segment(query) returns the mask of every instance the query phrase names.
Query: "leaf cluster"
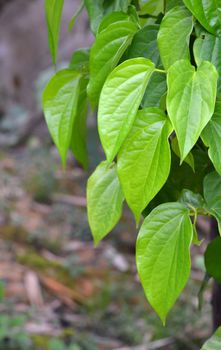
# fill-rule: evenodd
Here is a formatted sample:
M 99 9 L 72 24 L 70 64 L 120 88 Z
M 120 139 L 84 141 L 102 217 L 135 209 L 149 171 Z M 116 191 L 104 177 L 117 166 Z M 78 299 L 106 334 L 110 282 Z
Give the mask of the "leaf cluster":
M 216 1 L 184 0 L 136 0 L 84 0 L 72 20 L 72 24 L 83 8 L 87 10 L 95 40 L 91 48 L 77 51 L 73 55 L 68 68 L 56 73 L 45 89 L 43 96 L 43 107 L 48 128 L 65 165 L 68 150 L 71 149 L 77 160 L 86 168 L 88 164 L 86 148 L 86 120 L 88 105 L 97 111 L 98 131 L 106 158 L 95 170 L 89 179 L 87 187 L 88 213 L 90 227 L 96 244 L 110 232 L 120 219 L 125 200 L 133 213 L 139 230 L 136 248 L 137 269 L 147 298 L 164 323 L 168 313 L 185 286 L 189 277 L 191 267 L 190 250 L 191 244 L 200 244 L 197 234 L 196 225 L 198 215 L 213 215 L 217 220 L 221 231 L 221 47 L 221 13 Z M 50 0 L 45 0 L 50 48 L 54 64 L 56 60 L 62 5 L 62 1 L 54 1 L 53 7 Z M 208 274 L 213 276 L 213 272 L 208 266 Z

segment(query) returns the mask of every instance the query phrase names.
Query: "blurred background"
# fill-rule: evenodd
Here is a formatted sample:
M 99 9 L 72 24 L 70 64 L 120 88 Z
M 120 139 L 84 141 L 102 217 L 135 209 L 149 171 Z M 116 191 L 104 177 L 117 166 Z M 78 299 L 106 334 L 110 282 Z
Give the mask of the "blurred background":
M 58 154 L 50 139 L 42 113 L 40 100 L 43 87 L 53 73 L 47 42 L 47 34 L 44 16 L 44 0 L 0 0 L 0 350 L 80 350 L 107 350 L 111 349 L 126 350 L 151 350 L 156 349 L 171 350 L 186 349 L 192 350 L 199 349 L 204 339 L 210 335 L 211 327 L 210 285 L 205 291 L 202 310 L 198 311 L 198 294 L 204 274 L 204 267 L 202 255 L 205 245 L 194 248 L 192 274 L 187 287 L 168 318 L 167 326 L 163 327 L 161 323 L 146 301 L 137 276 L 134 257 L 136 234 L 135 225 L 129 211 L 125 209 L 122 219 L 116 230 L 95 249 L 92 240 L 87 221 L 86 210 L 85 187 L 88 175 L 100 160 L 102 155 L 96 130 L 95 118 L 91 113 L 89 120 L 88 148 L 90 156 L 90 168 L 87 174 L 70 156 L 66 173 L 62 171 Z M 66 66 L 74 50 L 78 48 L 90 46 L 94 39 L 89 31 L 89 26 L 86 13 L 82 13 L 73 30 L 69 32 L 67 26 L 73 14 L 80 4 L 80 0 L 65 0 L 58 61 L 60 66 Z M 208 231 L 208 223 L 202 220 L 201 230 Z

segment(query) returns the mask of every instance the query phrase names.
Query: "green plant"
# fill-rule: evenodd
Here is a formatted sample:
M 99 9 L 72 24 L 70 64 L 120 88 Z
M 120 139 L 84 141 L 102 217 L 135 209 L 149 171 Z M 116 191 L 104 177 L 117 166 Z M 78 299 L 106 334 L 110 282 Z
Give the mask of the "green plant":
M 187 282 L 191 270 L 190 251 L 191 244 L 199 244 L 196 228 L 198 215 L 215 216 L 221 229 L 220 195 L 221 191 L 221 154 L 219 148 L 221 144 L 221 17 L 220 8 L 215 1 L 182 0 L 126 0 L 84 0 L 78 12 L 85 6 L 88 12 L 92 31 L 96 37 L 92 48 L 77 51 L 73 55 L 68 68 L 57 72 L 45 88 L 43 96 L 43 106 L 48 128 L 60 154 L 64 167 L 69 148 L 83 166 L 87 169 L 86 136 L 86 116 L 89 101 L 93 109 L 98 108 L 98 130 L 106 158 L 96 169 L 89 179 L 87 189 L 88 211 L 89 224 L 96 244 L 110 232 L 117 223 L 121 215 L 124 199 L 133 212 L 139 231 L 136 248 L 136 257 L 138 272 L 147 298 L 164 323 L 168 314 Z M 54 6 L 49 6 L 50 1 L 45 0 L 49 36 L 49 44 L 54 64 L 56 58 L 63 1 L 53 1 Z M 146 218 L 141 223 L 141 214 Z

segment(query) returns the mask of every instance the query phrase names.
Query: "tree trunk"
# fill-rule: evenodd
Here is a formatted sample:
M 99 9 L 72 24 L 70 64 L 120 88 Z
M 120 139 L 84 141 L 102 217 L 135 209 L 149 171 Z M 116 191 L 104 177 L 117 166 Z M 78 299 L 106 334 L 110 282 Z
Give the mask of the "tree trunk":
M 214 332 L 220 325 L 221 327 L 221 284 L 217 283 L 219 282 L 214 281 L 213 283 L 212 298 L 211 305 L 212 303 L 212 310 L 213 324 L 213 328 Z M 218 226 L 216 220 L 213 218 L 211 218 L 211 225 L 210 236 L 211 240 L 219 236 Z

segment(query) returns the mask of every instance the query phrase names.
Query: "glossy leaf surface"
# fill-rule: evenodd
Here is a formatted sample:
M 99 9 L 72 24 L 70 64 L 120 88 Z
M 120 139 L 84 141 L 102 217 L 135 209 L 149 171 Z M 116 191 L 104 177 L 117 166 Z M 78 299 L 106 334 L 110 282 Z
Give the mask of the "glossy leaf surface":
M 205 61 L 201 63 L 197 70 L 186 60 L 181 60 L 174 63 L 168 70 L 167 83 L 168 87 L 167 102 L 167 107 L 168 113 L 177 135 L 181 157 L 181 161 L 183 161 L 197 141 L 202 131 L 211 118 L 215 108 L 216 90 L 218 74 L 214 66 L 209 62 Z
M 204 180 L 204 197 L 206 202 L 207 208 L 212 215 L 215 216 L 218 222 L 219 230 L 221 233 L 221 194 L 221 176 L 215 172 L 212 172 L 207 175 Z
M 205 29 L 211 33 L 217 35 L 221 36 L 221 14 L 219 1 L 215 0 L 208 0 L 204 1 L 200 0 L 183 0 L 183 1 L 186 6 L 192 13 Z
M 189 211 L 185 206 L 179 203 L 165 203 L 155 208 L 145 219 L 138 236 L 136 250 L 136 259 L 139 276 L 147 298 L 149 302 L 158 314 L 164 324 L 168 313 L 186 284 L 190 273 L 190 246 L 193 234 L 191 221 L 189 217 Z
M 99 165 L 91 176 L 88 181 L 87 190 L 88 218 L 93 237 L 96 244 L 110 232 L 114 227 L 117 223 L 120 218 L 122 211 L 122 206 L 124 198 L 120 185 L 117 173 L 116 166 L 113 164 L 110 165 L 106 160 Z
M 219 75 L 218 83 L 218 87 L 217 90 L 220 95 L 221 91 L 221 54 L 220 56 L 221 48 L 221 37 L 217 37 L 208 33 L 203 33 L 194 43 L 194 57 L 197 64 L 199 66 L 204 60 L 209 61 L 214 64 L 216 68 Z
M 101 92 L 98 114 L 98 124 L 99 132 L 102 144 L 109 162 L 113 160 L 129 132 L 132 126 L 149 80 L 154 70 L 154 65 L 151 61 L 144 58 L 135 58 L 124 62 L 116 68 L 108 77 Z
M 160 63 L 160 56 L 157 44 L 157 36 L 159 28 L 159 25 L 154 24 L 156 25 L 148 25 L 139 30 L 135 35 L 131 44 L 127 52 L 127 58 L 129 58 L 144 57 L 149 59 L 154 62 L 156 66 Z
M 189 51 L 189 45 L 190 35 L 192 31 L 193 27 L 193 21 L 191 13 L 187 9 L 183 7 L 178 6 L 173 8 L 168 12 L 166 14 L 161 23 L 160 28 L 158 35 L 158 44 L 160 52 L 162 63 L 167 70 L 172 64 L 178 60 L 183 59 L 189 59 L 190 56 Z
M 137 26 L 131 21 L 127 20 L 125 21 L 121 21 L 111 24 L 104 30 L 98 34 L 95 42 L 91 49 L 90 58 L 90 80 L 88 88 L 88 94 L 91 101 L 93 105 L 97 105 L 102 87 L 108 75 L 115 67 L 119 61 L 124 52 L 129 45 L 132 39 L 134 34 L 137 30 Z
M 118 166 L 118 172 L 123 191 L 128 204 L 135 216 L 137 224 L 139 222 L 140 214 L 161 188 L 167 179 L 170 169 L 170 150 L 168 138 L 172 130 L 171 125 L 164 112 L 157 108 L 148 108 L 137 112 L 138 113 L 133 126 L 120 151 L 117 164 Z
M 46 120 L 50 133 L 54 142 L 57 147 L 61 157 L 63 165 L 65 165 L 67 154 L 70 144 L 73 126 L 77 110 L 79 92 L 79 88 L 80 74 L 72 70 L 66 69 L 58 72 L 50 81 L 46 87 L 44 91 L 43 98 L 43 107 Z
M 88 169 L 88 163 L 87 144 L 86 140 L 87 132 L 87 123 L 88 105 L 86 88 L 88 83 L 88 79 L 81 78 L 79 85 L 79 94 L 77 104 L 77 109 L 73 124 L 72 135 L 70 143 L 70 147 L 75 157 L 84 168 L 84 169 Z
M 221 101 L 217 101 L 216 104 L 215 111 L 211 119 L 204 129 L 201 135 L 203 141 L 207 147 L 209 147 L 208 153 L 211 160 L 212 161 L 217 172 L 221 175 Z
M 53 63 L 54 64 L 56 64 L 57 56 L 58 45 L 61 20 L 62 12 L 63 8 L 64 0 L 45 0 L 45 9 L 46 19 L 48 31 L 48 39 L 50 51 Z

